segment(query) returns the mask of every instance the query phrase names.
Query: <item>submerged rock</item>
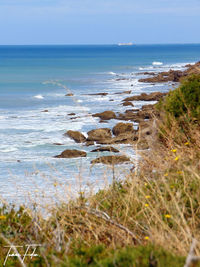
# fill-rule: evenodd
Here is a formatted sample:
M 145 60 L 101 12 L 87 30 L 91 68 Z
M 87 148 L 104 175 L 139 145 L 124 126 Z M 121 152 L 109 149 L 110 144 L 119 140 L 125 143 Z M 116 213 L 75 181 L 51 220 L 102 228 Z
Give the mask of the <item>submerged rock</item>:
M 60 143 L 53 143 L 53 145 L 55 145 L 60 146 L 64 144 Z
M 114 94 L 129 94 L 133 91 L 129 90 L 127 91 L 117 92 Z
M 88 94 L 86 95 L 95 96 L 95 95 L 98 96 L 105 96 L 109 94 L 105 92 L 101 92 L 103 93 L 98 93 Z
M 103 156 L 95 159 L 91 161 L 92 164 L 96 164 L 99 163 L 111 165 L 121 164 L 125 162 L 129 162 L 130 160 L 131 159 L 126 156 L 122 155 L 114 155 L 110 156 Z
M 77 150 L 67 150 L 63 151 L 60 155 L 55 156 L 55 158 L 74 158 L 81 157 L 85 157 L 87 156 L 86 152 Z
M 64 96 L 74 96 L 74 94 L 73 93 L 69 93 Z
M 107 147 L 101 147 L 93 150 L 90 152 L 104 152 L 105 151 L 117 153 L 120 151 L 115 148 L 110 146 Z
M 75 141 L 75 142 L 80 143 L 84 142 L 86 141 L 86 137 L 81 133 L 78 131 L 74 131 L 70 130 L 66 132 L 65 135 L 69 137 Z
M 106 120 L 115 119 L 116 118 L 116 114 L 112 111 L 103 111 L 105 112 L 93 114 L 92 116 L 94 117 L 98 117 L 102 120 Z
M 100 120 L 99 123 L 108 123 L 108 121 L 104 120 Z

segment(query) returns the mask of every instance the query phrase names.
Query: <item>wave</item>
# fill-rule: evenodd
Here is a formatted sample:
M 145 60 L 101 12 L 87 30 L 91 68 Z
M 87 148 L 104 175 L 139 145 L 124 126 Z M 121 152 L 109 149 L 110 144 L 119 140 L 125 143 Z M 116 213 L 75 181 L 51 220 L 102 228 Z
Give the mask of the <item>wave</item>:
M 117 75 L 117 73 L 113 72 L 108 72 L 109 75 Z
M 195 64 L 195 62 L 191 62 L 177 63 L 173 63 L 163 64 L 163 62 L 157 62 L 155 61 L 154 63 L 153 61 L 151 66 L 139 67 L 138 69 L 141 71 L 151 71 L 151 70 L 155 71 L 155 67 L 157 71 L 159 71 L 163 70 L 167 71 L 171 69 L 178 69 L 180 70 L 184 69 L 185 66 L 189 64 Z
M 192 64 L 190 65 L 195 64 L 195 62 L 186 62 L 182 63 L 176 63 L 168 65 L 165 66 L 167 67 L 175 69 L 182 69 L 187 65 Z
M 18 148 L 14 147 L 9 147 L 5 148 L 0 148 L 0 152 L 4 153 L 13 152 L 18 150 Z
M 39 99 L 44 99 L 44 97 L 43 96 L 39 94 L 40 95 L 35 95 L 34 98 Z
M 163 62 L 159 62 L 155 61 L 151 64 L 154 66 L 159 66 L 163 65 Z
M 139 67 L 139 70 L 153 70 L 153 66 L 149 66 L 151 67 Z

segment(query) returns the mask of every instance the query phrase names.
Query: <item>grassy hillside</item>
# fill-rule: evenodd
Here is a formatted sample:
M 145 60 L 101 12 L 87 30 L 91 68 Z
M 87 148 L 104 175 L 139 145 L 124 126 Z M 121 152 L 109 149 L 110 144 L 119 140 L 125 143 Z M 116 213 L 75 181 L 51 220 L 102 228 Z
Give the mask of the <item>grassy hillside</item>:
M 81 191 L 79 198 L 69 203 L 64 203 L 51 211 L 51 217 L 45 220 L 40 214 L 31 212 L 22 206 L 18 211 L 11 207 L 3 206 L 0 211 L 1 248 L 0 253 L 0 265 L 2 266 L 8 249 L 2 247 L 10 244 L 21 245 L 34 243 L 43 245 L 37 251 L 40 257 L 25 260 L 26 266 L 139 266 L 183 266 L 193 239 L 200 240 L 200 100 L 200 75 L 194 75 L 183 81 L 180 87 L 169 93 L 156 107 L 159 111 L 159 117 L 155 117 L 151 126 L 157 129 L 157 134 L 153 137 L 151 150 L 143 153 L 139 166 L 122 181 L 114 181 L 109 189 L 99 191 L 96 195 L 89 196 Z M 7 266 L 21 266 L 19 259 L 10 257 L 7 262 Z M 198 242 L 194 252 L 200 256 L 200 247 Z

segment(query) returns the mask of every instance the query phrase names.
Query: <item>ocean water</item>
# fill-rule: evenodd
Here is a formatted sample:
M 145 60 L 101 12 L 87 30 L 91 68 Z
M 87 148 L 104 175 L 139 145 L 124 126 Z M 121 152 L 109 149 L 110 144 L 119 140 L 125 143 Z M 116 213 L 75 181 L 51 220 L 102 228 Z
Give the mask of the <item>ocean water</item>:
M 121 101 L 129 95 L 123 94 L 115 94 L 124 91 L 131 90 L 131 96 L 144 92 L 167 91 L 174 86 L 169 83 L 156 85 L 139 83 L 138 79 L 143 77 L 143 71 L 163 71 L 171 69 L 183 69 L 186 64 L 197 62 L 200 58 L 200 45 L 147 45 L 119 46 L 115 45 L 93 46 L 0 46 L 0 196 L 9 202 L 18 203 L 27 203 L 30 199 L 34 201 L 51 201 L 56 198 L 66 199 L 74 193 L 81 190 L 96 190 L 112 181 L 113 169 L 100 164 L 91 167 L 90 161 L 100 155 L 90 152 L 95 146 L 87 147 L 68 138 L 63 134 L 68 130 L 77 130 L 86 134 L 89 130 L 102 127 L 112 127 L 118 122 L 112 119 L 107 123 L 98 124 L 99 118 L 93 118 L 91 114 L 107 110 L 113 110 L 119 112 L 124 111 L 128 108 L 121 105 Z M 55 159 L 55 155 L 60 154 L 63 150 L 72 148 L 87 151 L 87 158 L 71 159 Z M 126 176 L 132 164 L 125 164 L 121 167 L 115 169 L 115 175 L 121 179 Z M 135 152 L 130 146 L 118 145 L 120 152 L 128 154 L 132 158 L 134 163 L 137 159 Z M 145 102 L 134 102 L 135 108 L 141 107 Z M 88 95 L 106 91 L 106 96 Z M 73 92 L 73 97 L 65 95 Z M 75 112 L 76 116 L 68 115 Z M 101 153 L 105 155 L 110 153 Z

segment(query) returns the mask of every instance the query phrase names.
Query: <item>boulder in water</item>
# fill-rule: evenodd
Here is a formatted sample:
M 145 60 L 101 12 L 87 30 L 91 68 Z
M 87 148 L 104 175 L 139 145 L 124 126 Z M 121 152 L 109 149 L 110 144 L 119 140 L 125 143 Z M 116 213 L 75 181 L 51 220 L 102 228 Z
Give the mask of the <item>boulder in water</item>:
M 86 152 L 77 150 L 67 150 L 69 149 L 65 150 L 59 155 L 55 156 L 55 158 L 74 158 L 81 157 L 85 157 L 87 156 Z

